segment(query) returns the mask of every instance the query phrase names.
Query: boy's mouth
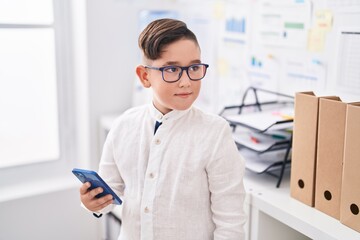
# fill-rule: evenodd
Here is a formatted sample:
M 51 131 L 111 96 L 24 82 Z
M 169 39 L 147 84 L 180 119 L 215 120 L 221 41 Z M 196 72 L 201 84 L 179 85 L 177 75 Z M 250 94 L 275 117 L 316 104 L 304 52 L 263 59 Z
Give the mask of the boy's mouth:
M 185 98 L 191 95 L 193 93 L 191 92 L 186 92 L 182 93 L 178 93 L 174 95 L 180 97 Z

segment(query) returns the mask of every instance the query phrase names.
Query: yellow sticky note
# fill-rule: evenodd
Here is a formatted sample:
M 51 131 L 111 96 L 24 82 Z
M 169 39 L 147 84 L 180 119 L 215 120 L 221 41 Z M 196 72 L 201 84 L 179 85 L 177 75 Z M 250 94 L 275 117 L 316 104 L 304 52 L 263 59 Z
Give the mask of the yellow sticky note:
M 214 19 L 218 20 L 222 20 L 225 19 L 225 3 L 222 1 L 218 1 L 214 3 L 213 8 L 213 15 Z
M 316 28 L 312 28 L 314 29 L 310 29 L 308 33 L 308 42 L 307 47 L 308 51 L 315 52 L 321 52 L 324 50 L 325 40 L 325 31 L 322 29 Z
M 228 75 L 230 66 L 229 65 L 229 61 L 228 63 L 227 59 L 223 58 L 219 58 L 217 62 L 218 62 L 217 67 L 218 65 L 218 72 L 220 76 L 224 76 L 223 77 Z
M 317 10 L 315 14 L 315 27 L 327 32 L 331 30 L 333 21 L 333 15 L 331 11 L 327 10 Z

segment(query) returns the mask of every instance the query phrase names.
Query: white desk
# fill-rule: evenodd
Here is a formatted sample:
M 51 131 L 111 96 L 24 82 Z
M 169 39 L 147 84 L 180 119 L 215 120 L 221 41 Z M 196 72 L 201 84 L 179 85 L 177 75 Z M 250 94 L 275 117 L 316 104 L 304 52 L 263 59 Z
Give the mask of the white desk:
M 289 172 L 286 173 L 280 188 L 275 188 L 276 179 L 266 174 L 258 175 L 247 171 L 244 181 L 249 196 L 248 200 L 249 222 L 249 240 L 258 240 L 300 239 L 331 240 L 335 239 L 348 240 L 360 240 L 360 233 L 357 232 L 342 224 L 337 220 L 329 216 L 290 197 L 290 186 Z

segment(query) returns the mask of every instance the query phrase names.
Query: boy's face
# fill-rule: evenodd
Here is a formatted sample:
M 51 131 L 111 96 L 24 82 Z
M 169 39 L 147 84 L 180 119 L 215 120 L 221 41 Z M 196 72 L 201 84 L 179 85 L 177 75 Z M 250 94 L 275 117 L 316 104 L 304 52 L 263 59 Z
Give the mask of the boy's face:
M 153 91 L 153 102 L 156 108 L 161 112 L 165 114 L 173 110 L 185 110 L 189 108 L 198 97 L 201 85 L 201 80 L 195 81 L 190 80 L 185 70 L 182 75 L 179 81 L 172 83 L 165 82 L 162 78 L 162 74 L 161 71 L 150 69 L 146 69 L 142 66 L 138 66 L 137 73 L 144 87 L 152 87 Z M 170 44 L 164 48 L 160 58 L 151 62 L 148 64 L 154 67 L 174 66 L 188 66 L 193 64 L 200 63 L 200 50 L 198 46 L 194 41 L 186 39 L 182 39 Z

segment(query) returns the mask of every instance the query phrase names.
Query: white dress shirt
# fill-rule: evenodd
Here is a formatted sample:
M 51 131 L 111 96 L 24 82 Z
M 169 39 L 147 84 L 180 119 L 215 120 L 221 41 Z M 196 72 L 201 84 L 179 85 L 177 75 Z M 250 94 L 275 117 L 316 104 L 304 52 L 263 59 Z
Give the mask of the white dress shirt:
M 243 183 L 244 167 L 244 161 L 237 149 L 232 137 L 229 125 L 225 120 L 216 115 L 206 114 L 194 107 L 184 111 L 173 110 L 164 116 L 152 104 L 130 109 L 120 116 L 115 122 L 109 133 L 105 143 L 99 168 L 99 174 L 123 200 L 122 223 L 119 240 L 174 240 L 178 240 L 244 239 L 244 226 L 246 219 L 243 206 L 245 194 Z M 163 122 L 154 136 L 154 126 L 156 121 Z M 101 211 L 104 213 L 110 211 L 113 206 L 111 205 Z

